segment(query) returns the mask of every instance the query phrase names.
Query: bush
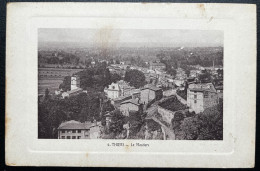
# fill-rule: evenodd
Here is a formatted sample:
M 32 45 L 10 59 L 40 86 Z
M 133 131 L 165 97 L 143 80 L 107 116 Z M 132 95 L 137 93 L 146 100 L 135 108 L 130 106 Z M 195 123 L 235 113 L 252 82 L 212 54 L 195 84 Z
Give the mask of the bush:
M 168 110 L 173 111 L 183 110 L 187 108 L 187 106 L 183 104 L 178 100 L 176 96 L 173 96 L 173 97 L 166 100 L 159 104 L 159 106 Z

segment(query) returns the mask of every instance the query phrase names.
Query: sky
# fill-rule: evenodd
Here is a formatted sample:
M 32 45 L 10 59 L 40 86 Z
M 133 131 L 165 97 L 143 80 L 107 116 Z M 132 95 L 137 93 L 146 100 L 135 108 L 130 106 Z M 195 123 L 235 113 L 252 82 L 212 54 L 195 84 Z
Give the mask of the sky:
M 156 46 L 179 47 L 183 46 L 186 47 L 210 47 L 223 46 L 223 42 L 224 36 L 223 31 L 215 30 L 170 30 L 148 29 L 144 30 L 140 29 L 81 29 L 51 28 L 39 28 L 38 31 L 38 42 L 73 42 L 86 43 L 86 45 L 92 45 L 111 46 L 109 45 L 118 46 L 126 46 L 129 44 L 136 46 Z

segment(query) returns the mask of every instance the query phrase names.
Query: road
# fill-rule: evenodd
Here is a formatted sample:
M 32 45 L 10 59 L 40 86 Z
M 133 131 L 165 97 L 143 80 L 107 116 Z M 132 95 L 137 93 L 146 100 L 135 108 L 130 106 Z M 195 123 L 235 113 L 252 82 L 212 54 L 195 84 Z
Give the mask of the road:
M 158 119 L 156 118 L 155 114 L 157 113 L 158 109 L 158 105 L 159 101 L 157 101 L 154 103 L 146 110 L 147 114 L 146 120 L 147 119 L 152 119 L 163 127 L 166 135 L 166 138 L 170 140 L 175 140 L 175 135 L 172 129 L 168 127 L 164 124 Z M 164 99 L 170 98 L 168 97 Z M 164 100 L 163 98 L 162 100 Z

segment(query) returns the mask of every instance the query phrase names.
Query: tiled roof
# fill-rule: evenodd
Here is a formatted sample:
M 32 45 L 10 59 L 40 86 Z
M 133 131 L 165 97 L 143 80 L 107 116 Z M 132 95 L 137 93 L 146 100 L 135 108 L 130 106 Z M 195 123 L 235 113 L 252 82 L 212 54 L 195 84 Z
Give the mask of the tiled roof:
M 59 124 L 61 125 L 57 128 L 60 129 L 89 129 L 92 125 L 92 123 L 90 122 L 83 123 L 73 120 L 69 121 Z
M 70 94 L 84 90 L 82 88 L 78 88 L 67 92 L 69 94 Z
M 190 91 L 205 91 L 216 92 L 216 91 L 212 83 L 207 83 L 203 84 L 190 84 L 189 87 Z
M 114 99 L 113 101 L 117 101 L 124 100 L 124 99 L 131 98 L 133 96 L 131 95 L 125 95 L 127 96 L 122 96 Z
M 123 104 L 130 103 L 140 106 L 138 105 L 142 105 L 138 102 L 141 100 L 137 99 L 131 99 L 126 101 L 125 101 L 120 104 Z
M 143 88 L 142 89 L 142 90 L 147 89 L 153 90 L 154 91 L 158 91 L 162 89 L 160 88 L 159 88 L 153 85 L 149 84 L 147 85 Z

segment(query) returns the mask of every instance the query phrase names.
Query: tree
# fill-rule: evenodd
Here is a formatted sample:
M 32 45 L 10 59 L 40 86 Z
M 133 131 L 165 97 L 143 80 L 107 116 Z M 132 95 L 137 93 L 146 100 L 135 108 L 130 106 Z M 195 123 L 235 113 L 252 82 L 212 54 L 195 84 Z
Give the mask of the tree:
M 104 78 L 103 82 L 104 80 L 104 86 L 103 84 L 104 87 L 110 85 L 112 83 L 111 79 L 111 75 L 109 70 L 107 67 L 105 70 Z
M 44 100 L 48 100 L 50 97 L 49 93 L 49 89 L 47 88 L 46 87 L 45 92 Z
M 218 69 L 217 72 L 219 78 L 223 78 L 223 69 Z
M 125 116 L 118 110 L 116 110 L 112 112 L 111 113 L 112 116 L 110 125 L 109 130 L 109 132 L 111 132 L 117 135 L 121 133 L 123 130 L 123 126 L 125 123 Z
M 114 83 L 122 79 L 120 75 L 116 73 L 112 73 L 114 74 L 111 74 L 111 82 L 115 82 Z
M 168 69 L 166 68 L 167 73 L 170 74 L 170 75 L 175 77 L 177 72 L 176 71 L 175 69 L 171 68 Z
M 210 82 L 211 78 L 211 77 L 210 73 L 206 70 L 205 69 L 204 73 L 200 74 L 199 76 L 199 80 L 202 82 Z
M 71 77 L 69 76 L 65 76 L 62 83 L 59 85 L 59 89 L 62 89 L 63 91 L 67 91 L 71 90 Z
M 146 84 L 145 79 L 145 75 L 140 71 L 135 69 L 133 70 L 128 70 L 126 71 L 124 80 L 128 82 L 129 82 L 130 85 L 136 87 L 134 88 L 139 88 L 145 85 Z
M 219 105 L 209 108 L 205 109 L 204 112 L 201 113 L 191 117 L 185 118 L 182 122 L 182 124 L 178 127 L 180 128 L 175 128 L 175 132 L 178 136 L 178 139 L 197 140 L 197 139 L 204 140 L 222 140 L 223 138 L 223 105 L 220 103 Z

